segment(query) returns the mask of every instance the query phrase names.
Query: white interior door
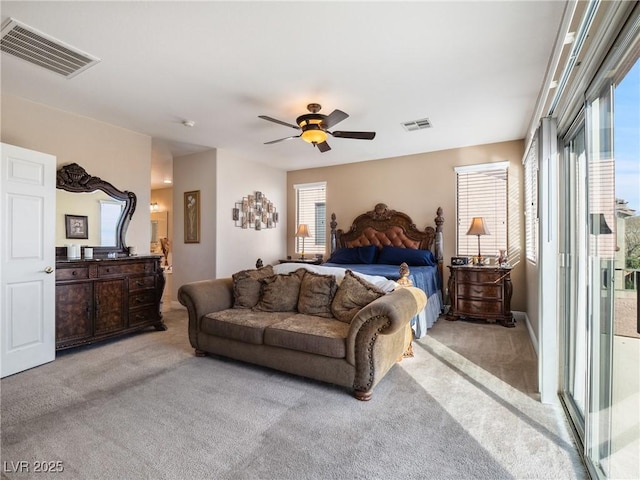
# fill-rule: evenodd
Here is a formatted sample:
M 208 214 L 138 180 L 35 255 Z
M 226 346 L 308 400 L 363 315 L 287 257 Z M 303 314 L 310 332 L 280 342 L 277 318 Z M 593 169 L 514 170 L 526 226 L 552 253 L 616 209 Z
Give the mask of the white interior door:
M 49 155 L 2 143 L 0 147 L 1 164 L 0 189 L 1 232 L 0 237 L 0 311 L 1 315 L 0 332 L 0 376 L 4 377 L 55 360 L 55 191 L 56 157 Z

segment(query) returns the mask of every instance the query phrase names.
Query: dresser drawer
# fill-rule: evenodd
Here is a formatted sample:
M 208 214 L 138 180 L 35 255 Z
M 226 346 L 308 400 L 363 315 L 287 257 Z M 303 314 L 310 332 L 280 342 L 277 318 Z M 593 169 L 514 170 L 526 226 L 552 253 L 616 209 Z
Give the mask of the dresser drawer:
M 155 276 L 145 276 L 143 277 L 133 277 L 129 279 L 129 291 L 133 292 L 141 290 L 146 290 L 155 287 Z
M 64 268 L 56 268 L 56 281 L 76 280 L 87 279 L 89 278 L 89 270 L 88 266 L 84 267 Z
M 488 299 L 494 299 L 498 300 L 502 298 L 502 292 L 503 290 L 501 285 L 483 284 L 460 283 L 456 285 L 456 294 L 458 298 Z
M 98 266 L 98 277 L 119 276 L 131 274 L 154 273 L 154 266 L 152 262 L 142 262 L 122 264 L 110 263 L 108 261 Z
M 129 327 L 134 326 L 140 324 L 157 322 L 158 318 L 158 310 L 156 306 L 147 306 L 149 307 L 138 308 L 130 310 L 129 315 Z
M 477 316 L 482 318 L 486 315 L 494 315 L 502 313 L 502 302 L 483 300 L 470 300 L 462 298 L 458 298 L 456 302 L 456 312 L 462 315 Z
M 154 305 L 156 300 L 156 296 L 154 291 L 146 291 L 148 292 L 143 292 L 135 294 L 131 294 L 129 297 L 129 307 L 130 309 L 138 307 L 150 305 Z

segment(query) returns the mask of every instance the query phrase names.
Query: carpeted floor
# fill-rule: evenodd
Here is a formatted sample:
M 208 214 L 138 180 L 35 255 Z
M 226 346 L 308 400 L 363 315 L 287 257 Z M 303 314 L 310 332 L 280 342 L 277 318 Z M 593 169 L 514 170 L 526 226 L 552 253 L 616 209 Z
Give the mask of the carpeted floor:
M 102 344 L 64 352 L 52 363 L 3 379 L 0 383 L 2 406 L 2 478 L 111 479 L 386 479 L 587 479 L 559 408 L 540 404 L 530 386 L 536 367 L 518 345 L 526 344 L 526 328 L 520 324 L 514 328 L 440 320 L 430 335 L 414 343 L 415 356 L 396 365 L 376 388 L 371 402 L 358 402 L 344 389 L 229 360 L 194 357 L 186 336 L 186 311 L 166 312 L 167 332 L 150 331 Z M 33 472 L 36 461 L 61 462 L 64 472 L 46 474 Z M 487 345 L 501 337 L 514 346 L 515 356 L 494 345 Z M 22 460 L 30 472 L 15 473 Z

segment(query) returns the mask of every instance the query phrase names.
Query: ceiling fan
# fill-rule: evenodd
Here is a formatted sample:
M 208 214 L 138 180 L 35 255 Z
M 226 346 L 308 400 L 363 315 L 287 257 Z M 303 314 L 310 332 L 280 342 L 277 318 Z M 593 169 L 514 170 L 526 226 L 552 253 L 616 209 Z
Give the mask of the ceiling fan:
M 310 113 L 299 116 L 296 120 L 297 126 L 265 115 L 260 115 L 259 118 L 293 128 L 302 132 L 300 134 L 267 142 L 264 144 L 271 144 L 295 138 L 300 138 L 318 148 L 320 152 L 325 152 L 331 150 L 331 148 L 326 141 L 328 134 L 338 138 L 344 138 L 370 140 L 374 139 L 376 132 L 336 131 L 327 130 L 350 116 L 341 110 L 335 110 L 329 115 L 320 114 L 321 105 L 316 103 L 311 103 L 306 106 Z

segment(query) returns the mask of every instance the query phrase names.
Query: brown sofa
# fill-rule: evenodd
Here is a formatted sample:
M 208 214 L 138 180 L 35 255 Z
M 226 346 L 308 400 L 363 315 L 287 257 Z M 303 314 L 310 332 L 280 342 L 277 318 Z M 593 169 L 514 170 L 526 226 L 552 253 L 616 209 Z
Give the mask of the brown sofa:
M 410 320 L 426 306 L 426 296 L 422 290 L 411 287 L 400 288 L 379 297 L 357 311 L 348 323 L 328 315 L 320 316 L 291 311 L 262 311 L 250 308 L 234 308 L 235 282 L 230 278 L 194 282 L 181 286 L 178 293 L 179 302 L 187 307 L 189 318 L 188 330 L 190 342 L 198 355 L 215 354 L 350 388 L 358 400 L 369 400 L 375 386 L 401 357 L 411 339 Z

